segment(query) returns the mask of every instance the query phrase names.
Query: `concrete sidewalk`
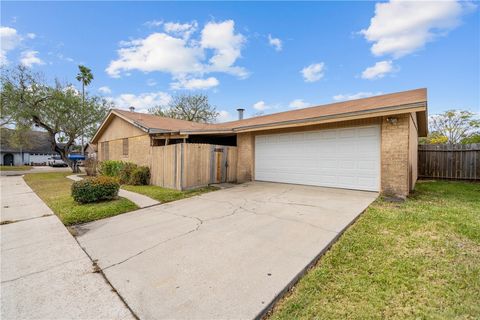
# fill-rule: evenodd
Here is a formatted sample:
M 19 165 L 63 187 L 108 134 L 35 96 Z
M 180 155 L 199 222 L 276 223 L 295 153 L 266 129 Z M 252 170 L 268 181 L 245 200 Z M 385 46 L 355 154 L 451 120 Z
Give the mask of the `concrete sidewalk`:
M 136 204 L 139 208 L 144 208 L 159 204 L 160 204 L 160 202 L 149 197 L 138 193 L 125 190 L 124 189 L 120 189 L 118 195 L 131 201 Z M 79 176 L 74 174 L 75 175 L 70 175 L 66 177 L 74 181 L 79 181 L 83 179 L 83 178 Z
M 2 221 L 18 221 L 0 226 L 1 248 L 1 319 L 134 319 L 132 314 L 100 273 L 93 273 L 92 262 L 59 220 L 25 183 L 22 177 L 0 177 L 2 199 L 1 204 Z

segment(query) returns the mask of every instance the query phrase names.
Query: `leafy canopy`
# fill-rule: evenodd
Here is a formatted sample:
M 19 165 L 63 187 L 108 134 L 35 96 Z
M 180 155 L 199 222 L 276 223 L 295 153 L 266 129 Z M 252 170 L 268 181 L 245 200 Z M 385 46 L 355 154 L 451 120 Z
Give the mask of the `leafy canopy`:
M 40 74 L 32 72 L 23 65 L 12 69 L 1 70 L 1 114 L 2 124 L 14 125 L 17 129 L 37 127 L 49 132 L 53 151 L 58 152 L 67 163 L 71 164 L 67 157 L 67 153 L 74 144 L 77 138 L 84 132 L 91 137 L 111 105 L 104 99 L 94 96 L 86 96 L 82 108 L 82 97 L 72 85 L 64 85 L 57 81 L 54 86 L 48 85 Z M 65 144 L 59 145 L 60 140 Z
M 480 132 L 480 120 L 477 113 L 464 110 L 448 110 L 441 114 L 430 116 L 430 133 L 426 140 L 426 143 L 434 144 L 443 143 L 455 144 L 460 143 L 474 143 L 479 140 Z

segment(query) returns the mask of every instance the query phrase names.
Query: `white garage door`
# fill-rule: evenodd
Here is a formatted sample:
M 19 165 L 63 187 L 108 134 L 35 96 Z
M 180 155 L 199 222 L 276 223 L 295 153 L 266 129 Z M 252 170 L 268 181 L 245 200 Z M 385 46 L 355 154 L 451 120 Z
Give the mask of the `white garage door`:
M 255 139 L 255 179 L 261 181 L 267 181 L 322 186 L 375 191 L 379 191 L 380 187 L 380 126 L 371 126 L 353 127 L 293 133 L 265 135 L 258 135 Z

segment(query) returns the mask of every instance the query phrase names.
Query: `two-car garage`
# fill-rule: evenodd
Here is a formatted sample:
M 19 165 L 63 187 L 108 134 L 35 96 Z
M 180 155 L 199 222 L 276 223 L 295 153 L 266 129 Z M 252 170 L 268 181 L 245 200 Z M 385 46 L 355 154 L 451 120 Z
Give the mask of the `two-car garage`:
M 255 180 L 342 188 L 373 191 L 380 191 L 380 148 L 381 134 L 379 125 L 351 127 L 311 131 L 255 135 Z

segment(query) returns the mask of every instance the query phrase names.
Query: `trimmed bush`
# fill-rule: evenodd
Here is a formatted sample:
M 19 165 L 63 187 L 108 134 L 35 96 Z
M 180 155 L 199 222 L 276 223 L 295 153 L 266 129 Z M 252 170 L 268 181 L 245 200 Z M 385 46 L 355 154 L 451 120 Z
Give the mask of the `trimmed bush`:
M 150 172 L 148 167 L 144 166 L 138 166 L 132 173 L 130 179 L 129 184 L 134 185 L 148 185 L 150 180 Z
M 120 173 L 123 168 L 125 164 L 124 162 L 115 160 L 107 160 L 102 162 L 101 161 L 99 171 L 101 175 L 105 176 L 114 177 L 119 177 Z
M 71 189 L 71 194 L 73 198 L 76 202 L 83 203 L 88 203 L 114 199 L 117 197 L 120 186 L 117 179 L 110 177 L 102 176 L 90 178 L 79 181 L 73 183 Z
M 84 162 L 84 166 L 86 174 L 89 176 L 96 176 L 97 172 L 97 165 L 98 163 L 96 159 L 92 158 L 87 158 Z
M 132 174 L 138 167 L 136 164 L 129 162 L 125 162 L 119 174 L 119 180 L 121 184 L 127 184 L 130 182 Z

